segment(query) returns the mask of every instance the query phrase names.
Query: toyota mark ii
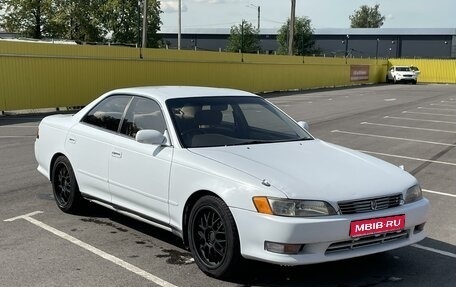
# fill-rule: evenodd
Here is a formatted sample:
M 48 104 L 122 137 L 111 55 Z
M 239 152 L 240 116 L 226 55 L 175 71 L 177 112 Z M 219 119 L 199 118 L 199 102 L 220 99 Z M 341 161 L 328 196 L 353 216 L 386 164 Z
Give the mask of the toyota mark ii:
M 73 115 L 51 115 L 41 121 L 35 145 L 35 152 L 39 171 L 50 180 L 57 205 L 62 211 L 71 213 L 84 206 L 84 201 L 91 201 L 172 232 L 181 238 L 191 251 L 196 263 L 203 272 L 215 277 L 224 277 L 236 270 L 241 260 L 245 258 L 283 265 L 299 265 L 331 261 L 382 252 L 416 243 L 425 237 L 424 226 L 428 215 L 429 203 L 423 196 L 418 182 L 414 177 L 402 169 L 371 156 L 314 138 L 309 132 L 306 122 L 297 122 L 262 97 L 239 90 L 195 87 L 140 87 L 116 90 L 106 93 Z

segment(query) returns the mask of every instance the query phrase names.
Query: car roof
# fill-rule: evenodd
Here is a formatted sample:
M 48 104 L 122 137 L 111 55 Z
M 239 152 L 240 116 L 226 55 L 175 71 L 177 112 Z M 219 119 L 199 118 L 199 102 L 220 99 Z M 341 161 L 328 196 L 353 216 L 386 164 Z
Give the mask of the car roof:
M 111 91 L 107 93 L 108 95 L 117 94 L 126 94 L 139 95 L 143 96 L 150 97 L 163 101 L 170 99 L 179 98 L 197 97 L 212 96 L 257 96 L 249 92 L 234 89 L 224 88 L 205 87 L 193 86 L 145 86 L 143 87 L 135 87 L 118 89 Z

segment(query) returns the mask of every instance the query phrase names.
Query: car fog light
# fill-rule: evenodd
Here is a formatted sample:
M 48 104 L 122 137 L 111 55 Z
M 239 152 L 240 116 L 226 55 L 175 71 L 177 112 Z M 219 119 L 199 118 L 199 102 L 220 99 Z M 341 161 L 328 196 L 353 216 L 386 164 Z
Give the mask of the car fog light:
M 265 241 L 265 249 L 268 251 L 276 253 L 285 254 L 296 254 L 301 250 L 302 246 L 301 244 L 293 244 L 277 243 Z
M 418 233 L 424 230 L 425 223 L 421 223 L 423 224 L 416 225 L 414 229 L 414 234 Z

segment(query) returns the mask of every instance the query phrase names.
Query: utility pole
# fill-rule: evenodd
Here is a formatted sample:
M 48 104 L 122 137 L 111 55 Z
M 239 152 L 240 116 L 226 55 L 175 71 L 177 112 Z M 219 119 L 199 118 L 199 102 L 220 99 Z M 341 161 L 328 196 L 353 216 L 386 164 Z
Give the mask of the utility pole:
M 260 31 L 260 19 L 261 15 L 260 17 L 261 13 L 261 9 L 260 6 L 257 7 L 258 11 L 258 26 L 257 24 L 258 34 Z
M 138 0 L 137 13 L 138 14 L 137 21 L 137 47 L 141 47 L 141 0 Z
M 241 23 L 241 53 L 245 52 L 244 51 L 244 18 Z
M 260 31 L 260 25 L 261 21 L 260 23 L 261 15 L 261 7 L 253 4 L 248 4 L 250 5 L 246 5 L 246 7 L 256 8 L 257 10 L 257 29 L 259 33 Z
M 294 38 L 293 40 L 294 35 L 295 17 L 296 4 L 296 0 L 291 0 L 291 15 L 290 19 L 289 36 L 288 51 L 288 55 L 293 55 L 293 44 Z
M 143 23 L 142 40 L 142 48 L 147 48 L 147 22 L 148 24 L 147 17 L 147 0 L 144 0 L 143 3 L 144 7 L 143 8 Z
M 181 48 L 181 37 L 182 19 L 182 0 L 179 0 L 178 3 L 178 37 L 177 41 L 178 41 L 177 47 L 179 51 Z

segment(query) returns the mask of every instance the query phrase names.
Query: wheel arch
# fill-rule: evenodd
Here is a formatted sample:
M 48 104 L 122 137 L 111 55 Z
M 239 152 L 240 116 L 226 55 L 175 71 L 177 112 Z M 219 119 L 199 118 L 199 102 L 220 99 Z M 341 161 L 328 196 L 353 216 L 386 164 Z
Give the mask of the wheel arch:
M 188 233 L 187 231 L 190 214 L 193 207 L 197 201 L 201 198 L 205 196 L 214 196 L 219 198 L 225 202 L 220 196 L 213 192 L 208 190 L 199 190 L 195 192 L 187 199 L 187 200 L 184 207 L 182 218 L 182 238 L 185 246 L 188 246 Z
M 64 153 L 59 152 L 55 154 L 54 154 L 50 162 L 49 171 L 49 176 L 51 183 L 53 179 L 53 171 L 54 165 L 58 157 L 62 156 L 66 157 L 69 160 Z

